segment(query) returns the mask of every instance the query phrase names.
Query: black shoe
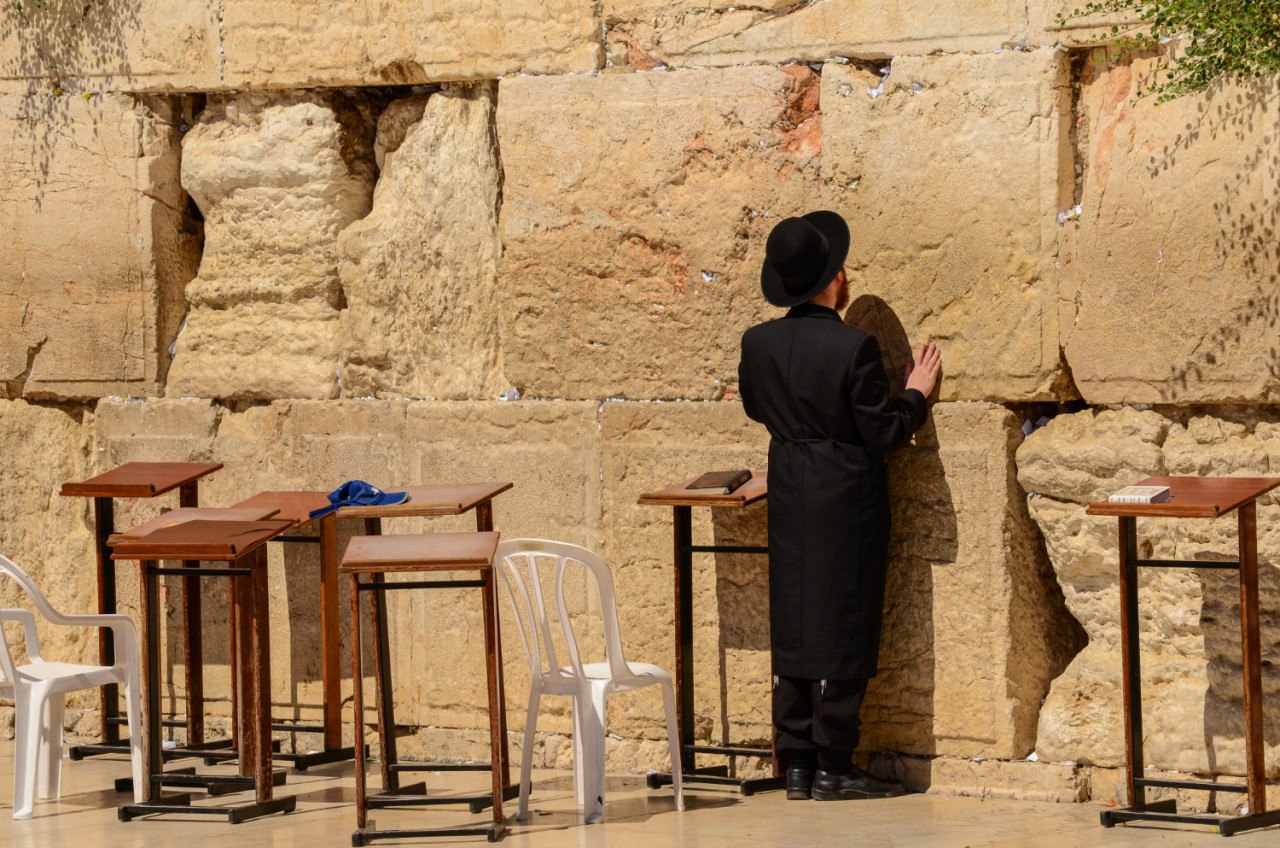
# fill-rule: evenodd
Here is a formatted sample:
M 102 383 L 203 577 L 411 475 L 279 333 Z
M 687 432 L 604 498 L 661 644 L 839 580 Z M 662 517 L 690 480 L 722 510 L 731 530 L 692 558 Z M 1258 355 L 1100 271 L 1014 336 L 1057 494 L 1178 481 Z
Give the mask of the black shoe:
M 810 799 L 815 777 L 815 770 L 810 767 L 799 766 L 787 769 L 786 800 L 806 800 Z
M 906 794 L 906 790 L 899 784 L 878 779 L 854 765 L 846 774 L 835 774 L 819 769 L 815 774 L 812 787 L 812 798 L 821 801 L 890 798 Z

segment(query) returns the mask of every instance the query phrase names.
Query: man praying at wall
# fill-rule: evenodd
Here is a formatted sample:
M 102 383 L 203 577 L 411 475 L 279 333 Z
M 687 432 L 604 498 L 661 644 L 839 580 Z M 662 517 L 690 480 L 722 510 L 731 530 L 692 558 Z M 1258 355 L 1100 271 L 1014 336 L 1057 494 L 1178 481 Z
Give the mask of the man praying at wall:
M 780 221 L 768 238 L 761 279 L 764 297 L 775 306 L 790 308 L 786 315 L 751 328 L 742 336 L 739 381 L 746 414 L 770 431 L 768 517 L 774 725 L 778 755 L 788 757 L 787 799 L 837 800 L 891 797 L 905 792 L 899 784 L 880 780 L 851 764 L 859 738 L 859 712 L 869 679 L 876 674 L 890 533 L 890 508 L 884 457 L 905 444 L 928 417 L 927 400 L 941 369 L 941 356 L 935 344 L 920 344 L 901 395 L 892 395 L 876 338 L 844 324 L 839 313 L 848 303 L 848 285 L 843 268 L 851 237 L 843 217 L 828 210 Z

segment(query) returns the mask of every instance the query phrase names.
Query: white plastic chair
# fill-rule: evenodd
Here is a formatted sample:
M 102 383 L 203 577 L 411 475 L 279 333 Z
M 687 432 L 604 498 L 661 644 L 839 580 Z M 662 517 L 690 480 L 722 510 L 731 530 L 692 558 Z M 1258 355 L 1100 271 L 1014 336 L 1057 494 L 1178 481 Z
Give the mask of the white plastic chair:
M 33 613 L 24 609 L 0 609 L 0 693 L 15 699 L 15 739 L 13 819 L 31 819 L 38 771 L 41 775 L 39 794 L 40 799 L 58 798 L 61 787 L 62 731 L 66 693 L 113 683 L 123 686 L 126 697 L 133 784 L 135 802 L 142 803 L 146 786 L 143 738 L 140 722 L 139 662 L 135 627 L 127 615 L 65 615 L 55 611 L 28 575 L 8 558 L 0 555 L 0 574 L 9 576 L 26 592 L 37 612 L 53 625 L 107 627 L 114 632 L 116 663 L 111 667 L 47 661 L 41 657 Z M 6 621 L 20 622 L 23 626 L 29 664 L 17 665 L 1 626 Z
M 681 763 L 673 687 L 669 674 L 656 665 L 625 661 L 618 622 L 613 581 L 607 562 L 590 550 L 568 543 L 529 539 L 518 539 L 501 542 L 494 557 L 513 606 L 532 675 L 521 768 L 518 819 L 527 819 L 533 743 L 540 700 L 542 693 L 573 696 L 574 796 L 584 823 L 603 821 L 606 700 L 608 694 L 661 685 L 677 810 L 683 810 Z M 594 578 L 599 591 L 606 661 L 582 664 L 564 596 L 565 567 L 568 560 L 582 564 Z M 553 561 L 556 606 L 570 665 L 559 665 L 538 574 Z

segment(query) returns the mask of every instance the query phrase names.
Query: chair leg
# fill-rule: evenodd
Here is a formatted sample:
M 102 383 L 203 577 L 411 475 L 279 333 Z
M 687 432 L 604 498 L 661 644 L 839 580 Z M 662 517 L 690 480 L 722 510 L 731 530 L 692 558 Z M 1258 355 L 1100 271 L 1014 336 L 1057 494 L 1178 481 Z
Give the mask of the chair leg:
M 674 694 L 672 684 L 666 681 L 661 681 L 661 687 L 666 717 L 666 726 L 670 750 L 672 779 L 677 811 L 685 810 L 682 788 L 682 759 L 677 729 L 677 723 Z
M 584 774 L 583 767 L 584 759 L 583 742 L 584 738 L 583 721 L 583 715 L 590 707 L 584 706 L 580 697 L 574 696 L 572 704 L 572 735 L 574 782 L 574 801 L 581 817 L 584 804 Z
M 15 685 L 15 726 L 13 819 L 28 819 L 32 817 L 34 789 L 36 784 L 40 726 L 43 716 L 43 704 L 39 694 L 27 688 Z
M 583 823 L 598 823 L 604 821 L 605 765 L 605 739 L 606 691 L 603 686 L 591 686 L 590 708 L 585 711 L 582 722 L 584 734 L 583 769 L 584 779 L 584 796 Z
M 525 726 L 519 789 L 519 800 L 517 820 L 524 821 L 528 819 L 528 803 L 531 786 L 531 769 L 537 717 L 540 700 L 540 690 L 535 681 L 531 688 Z
M 136 668 L 130 668 L 124 684 L 126 702 L 134 802 L 141 805 L 147 798 L 148 780 L 146 774 L 146 752 L 144 746 L 145 740 L 141 725 L 140 694 L 140 686 Z
M 65 712 L 65 694 L 58 692 L 47 695 L 41 717 L 39 747 L 40 772 L 38 786 L 38 797 L 43 800 L 60 798 L 63 723 Z

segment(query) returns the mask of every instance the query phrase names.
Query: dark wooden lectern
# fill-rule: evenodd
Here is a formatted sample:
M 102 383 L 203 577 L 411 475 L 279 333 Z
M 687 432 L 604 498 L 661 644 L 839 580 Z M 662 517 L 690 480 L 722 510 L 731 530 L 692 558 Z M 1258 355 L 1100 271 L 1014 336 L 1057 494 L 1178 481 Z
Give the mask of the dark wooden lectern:
M 1280 811 L 1266 811 L 1263 716 L 1259 621 L 1256 515 L 1255 500 L 1280 485 L 1280 478 L 1215 478 L 1149 477 L 1138 485 L 1169 486 L 1172 498 L 1159 504 L 1120 504 L 1105 501 L 1091 504 L 1086 511 L 1088 515 L 1115 516 L 1119 519 L 1119 576 L 1124 708 L 1126 728 L 1127 789 L 1130 807 L 1101 812 L 1101 823 L 1108 828 L 1125 821 L 1157 821 L 1215 825 L 1223 836 L 1280 823 Z M 1241 599 L 1240 609 L 1243 659 L 1245 738 L 1247 774 L 1245 785 L 1144 777 L 1137 573 L 1139 567 L 1173 567 L 1239 570 Z M 1137 517 L 1192 518 L 1218 518 L 1233 511 L 1237 511 L 1239 561 L 1181 561 L 1140 559 L 1138 551 L 1136 527 Z M 1178 813 L 1176 799 L 1148 803 L 1144 794 L 1148 786 L 1226 792 L 1248 792 L 1248 813 L 1237 816 Z

